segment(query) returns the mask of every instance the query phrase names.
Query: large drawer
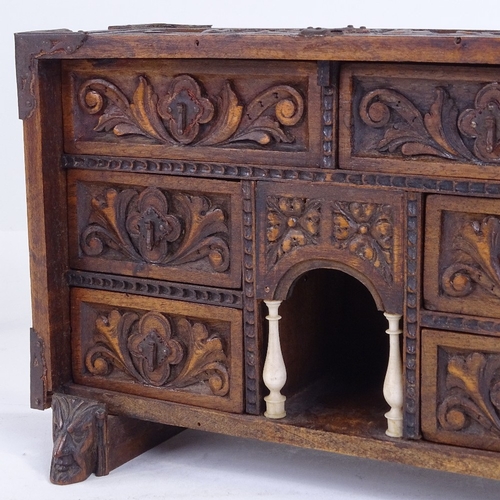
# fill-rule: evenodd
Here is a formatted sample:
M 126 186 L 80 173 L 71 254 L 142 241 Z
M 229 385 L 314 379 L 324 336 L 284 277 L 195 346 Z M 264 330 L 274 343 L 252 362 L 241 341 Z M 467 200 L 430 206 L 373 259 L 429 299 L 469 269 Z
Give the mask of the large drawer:
M 242 214 L 241 188 L 240 183 L 198 179 L 194 183 L 191 179 L 164 176 L 71 170 L 68 174 L 68 193 L 70 265 L 76 269 L 119 274 L 231 288 L 238 288 L 241 283 L 241 222 Z
M 63 61 L 63 99 L 65 138 L 65 153 L 86 154 L 143 158 L 167 158 L 171 160 L 203 161 L 262 164 L 302 165 L 319 166 L 322 159 L 321 108 L 321 88 L 317 82 L 318 67 L 314 62 L 185 60 L 144 60 L 71 61 Z
M 340 91 L 339 130 L 340 168 L 410 174 L 499 179 L 500 149 L 500 87 L 499 83 L 500 71 L 494 68 L 472 68 L 453 66 L 366 64 L 348 64 L 342 67 Z
M 243 412 L 242 337 L 241 310 L 147 297 L 130 296 L 123 294 L 74 288 L 71 295 L 72 354 L 74 381 L 80 384 L 143 396 L 235 412 Z

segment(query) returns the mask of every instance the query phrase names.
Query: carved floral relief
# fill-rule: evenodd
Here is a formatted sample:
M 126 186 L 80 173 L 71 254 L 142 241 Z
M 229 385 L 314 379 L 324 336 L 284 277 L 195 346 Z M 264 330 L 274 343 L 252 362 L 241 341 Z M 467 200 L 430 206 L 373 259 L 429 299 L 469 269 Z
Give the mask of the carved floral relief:
M 273 143 L 292 143 L 296 140 L 289 128 L 297 125 L 304 115 L 304 99 L 297 89 L 288 85 L 275 85 L 263 91 L 248 102 L 242 103 L 235 91 L 231 81 L 225 81 L 218 95 L 206 96 L 202 84 L 192 76 L 183 74 L 173 78 L 167 91 L 158 93 L 145 75 L 139 77 L 137 85 L 131 99 L 113 82 L 100 78 L 87 80 L 81 86 L 78 93 L 79 104 L 88 114 L 100 116 L 93 130 L 101 133 L 112 132 L 117 136 L 142 136 L 160 144 L 180 146 L 218 146 L 247 141 L 264 146 Z
M 165 192 L 153 187 L 142 190 L 131 188 L 106 188 L 91 199 L 91 211 L 88 221 L 81 232 L 80 247 L 85 256 L 104 256 L 110 250 L 133 261 L 164 265 L 182 265 L 190 262 L 206 260 L 214 271 L 221 273 L 228 269 L 230 262 L 228 241 L 229 233 L 226 214 L 221 208 L 214 206 L 208 197 L 176 192 L 174 193 Z M 173 214 L 171 209 L 174 204 L 177 208 Z
M 319 229 L 321 217 L 321 201 L 295 197 L 276 197 L 272 196 L 267 198 L 267 225 L 268 261 L 271 266 L 284 256 L 303 246 L 317 244 L 319 236 Z
M 500 218 L 493 216 L 487 216 L 482 218 L 464 221 L 453 239 L 454 262 L 442 271 L 441 282 L 444 294 L 454 297 L 464 297 L 470 295 L 478 287 L 485 293 L 500 298 Z
M 379 153 L 400 153 L 404 156 L 428 155 L 456 161 L 481 163 L 486 162 L 495 163 L 500 162 L 500 135 L 497 131 L 500 125 L 500 91 L 498 83 L 492 83 L 483 87 L 475 96 L 474 108 L 460 110 L 455 100 L 444 87 L 436 87 L 434 101 L 428 109 L 423 111 L 409 98 L 399 91 L 389 88 L 379 88 L 368 92 L 362 97 L 359 107 L 359 115 L 363 122 L 370 127 L 384 130 L 384 136 L 375 147 Z M 474 138 L 473 148 L 465 142 L 463 138 Z
M 217 333 L 211 333 L 209 327 L 202 322 L 189 320 L 185 318 L 173 318 L 154 310 L 143 315 L 136 312 L 114 309 L 107 313 L 100 313 L 95 323 L 94 344 L 85 352 L 85 367 L 92 375 L 108 377 L 117 371 L 129 378 L 150 386 L 170 388 L 182 388 L 201 384 L 207 387 L 213 395 L 224 396 L 229 392 L 229 375 L 226 356 L 222 339 Z
M 446 392 L 437 407 L 437 416 L 439 424 L 444 430 L 458 432 L 471 430 L 472 423 L 482 428 L 483 432 L 493 434 L 496 438 L 500 438 L 500 355 L 474 352 L 472 353 L 457 353 L 450 357 L 446 366 Z
M 386 282 L 392 282 L 393 278 L 392 268 L 393 258 L 393 223 L 392 208 L 388 205 L 370 203 L 348 202 L 337 201 L 333 203 L 333 218 L 332 241 L 336 248 L 348 250 L 352 254 L 371 264 L 383 277 Z

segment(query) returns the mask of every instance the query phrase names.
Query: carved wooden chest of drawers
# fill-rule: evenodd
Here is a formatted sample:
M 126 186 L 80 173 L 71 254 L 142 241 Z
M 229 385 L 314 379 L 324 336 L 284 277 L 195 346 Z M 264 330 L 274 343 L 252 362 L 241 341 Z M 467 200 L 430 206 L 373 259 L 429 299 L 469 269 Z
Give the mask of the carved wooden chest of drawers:
M 184 428 L 192 428 L 500 479 L 500 117 L 500 35 L 493 33 L 368 30 L 351 28 L 280 31 L 219 30 L 206 27 L 161 25 L 111 28 L 106 32 L 35 32 L 16 35 L 20 115 L 25 127 L 33 311 L 32 348 L 32 407 L 53 409 L 55 431 L 51 481 L 66 485 L 94 474 L 102 475 Z

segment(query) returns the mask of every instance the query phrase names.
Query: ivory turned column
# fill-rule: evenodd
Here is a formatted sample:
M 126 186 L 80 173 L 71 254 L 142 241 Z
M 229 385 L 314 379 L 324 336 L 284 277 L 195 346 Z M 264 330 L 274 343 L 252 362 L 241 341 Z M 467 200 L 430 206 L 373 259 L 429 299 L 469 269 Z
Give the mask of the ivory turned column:
M 385 415 L 388 427 L 385 433 L 391 437 L 402 437 L 403 433 L 403 378 L 402 363 L 400 349 L 400 335 L 402 331 L 399 327 L 401 316 L 396 314 L 384 313 L 389 323 L 389 328 L 385 331 L 389 336 L 389 356 L 388 365 L 383 387 L 383 393 L 385 399 L 391 408 Z
M 270 390 L 270 394 L 263 399 L 266 401 L 266 410 L 264 414 L 267 418 L 276 419 L 286 417 L 285 404 L 286 397 L 280 392 L 285 384 L 287 376 L 286 369 L 280 345 L 279 330 L 279 321 L 282 317 L 278 315 L 278 309 L 282 301 L 264 301 L 268 308 L 269 314 L 266 318 L 269 324 L 269 337 L 266 357 L 263 370 L 263 380 L 266 387 Z

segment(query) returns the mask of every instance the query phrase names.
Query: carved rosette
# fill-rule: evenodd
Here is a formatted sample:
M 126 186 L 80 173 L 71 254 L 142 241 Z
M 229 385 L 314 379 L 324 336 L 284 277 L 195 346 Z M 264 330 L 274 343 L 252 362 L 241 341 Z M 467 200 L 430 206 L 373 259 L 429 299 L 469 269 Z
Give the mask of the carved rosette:
M 452 355 L 446 367 L 446 394 L 439 404 L 437 410 L 437 416 L 439 424 L 445 431 L 462 432 L 478 432 L 472 430 L 472 427 L 482 429 L 483 433 L 493 434 L 496 438 L 500 438 L 500 355 L 474 352 L 469 354 L 463 353 Z
M 248 102 L 241 104 L 231 82 L 225 81 L 218 95 L 207 98 L 200 82 L 188 75 L 180 75 L 172 79 L 167 93 L 158 95 L 146 76 L 140 76 L 131 100 L 111 81 L 99 78 L 87 80 L 81 86 L 78 93 L 78 101 L 82 109 L 90 114 L 99 116 L 93 131 L 105 133 L 112 131 L 116 136 L 139 135 L 160 144 L 182 146 L 218 146 L 246 141 L 263 146 L 273 143 L 291 143 L 296 140 L 289 129 L 297 124 L 302 119 L 304 112 L 304 99 L 298 90 L 288 85 L 275 85 L 265 90 Z
M 388 205 L 369 203 L 347 202 L 336 201 L 333 205 L 333 218 L 332 241 L 335 248 L 348 250 L 352 254 L 371 264 L 382 276 L 386 282 L 391 283 L 393 279 L 392 267 L 393 259 L 393 219 L 392 208 Z
M 488 216 L 483 218 L 465 222 L 453 239 L 453 248 L 457 261 L 443 270 L 441 278 L 441 283 L 444 294 L 454 297 L 465 297 L 473 293 L 477 286 L 488 294 L 500 298 L 500 218 L 493 216 Z
M 268 261 L 269 265 L 273 265 L 285 255 L 300 247 L 317 244 L 319 236 L 319 229 L 321 217 L 321 201 L 295 197 L 271 197 L 267 198 L 267 225 Z
M 500 127 L 500 87 L 498 83 L 492 83 L 483 87 L 475 96 L 475 107 L 460 112 L 455 101 L 445 88 L 437 87 L 434 100 L 428 111 L 423 112 L 407 97 L 397 90 L 386 88 L 375 89 L 365 94 L 361 100 L 359 108 L 359 115 L 365 124 L 371 127 L 384 129 L 384 136 L 375 147 L 379 153 L 400 153 L 405 156 L 428 155 L 456 161 L 482 163 L 500 163 L 500 135 L 497 131 Z M 475 139 L 473 148 L 469 147 L 464 141 L 464 137 Z
M 171 318 L 163 313 L 152 311 L 142 315 L 130 311 L 122 312 L 116 309 L 100 315 L 96 320 L 94 336 L 95 344 L 85 353 L 85 367 L 94 376 L 109 377 L 117 370 L 120 374 L 144 384 L 156 387 L 171 388 L 182 388 L 201 384 L 207 387 L 214 396 L 225 396 L 229 391 L 229 375 L 223 343 L 220 337 L 215 334 L 211 335 L 207 325 L 184 318 Z
M 229 231 L 226 222 L 227 217 L 221 208 L 213 207 L 209 198 L 181 193 L 170 194 L 149 186 L 141 192 L 133 188 L 119 189 L 107 188 L 91 200 L 92 209 L 88 222 L 81 233 L 80 240 L 81 251 L 87 256 L 105 256 L 110 250 L 134 261 L 163 265 L 177 266 L 196 261 L 207 260 L 214 271 L 222 273 L 228 269 L 230 261 L 228 241 Z M 175 215 L 170 212 L 171 204 L 167 198 L 173 198 L 177 208 Z

